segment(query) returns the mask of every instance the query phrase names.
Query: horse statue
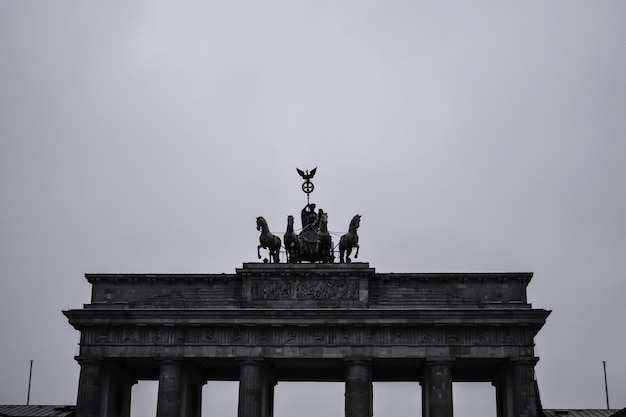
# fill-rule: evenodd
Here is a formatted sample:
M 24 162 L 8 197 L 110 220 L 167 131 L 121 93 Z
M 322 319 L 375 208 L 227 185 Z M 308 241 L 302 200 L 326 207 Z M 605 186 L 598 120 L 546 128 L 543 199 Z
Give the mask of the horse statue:
M 350 255 L 353 248 L 356 248 L 355 259 L 358 258 L 358 252 L 359 250 L 357 229 L 359 228 L 360 224 L 360 220 L 361 216 L 357 214 L 353 218 L 350 223 L 348 233 L 342 236 L 341 236 L 339 244 L 340 258 L 340 263 L 344 263 L 344 253 L 346 253 L 345 262 L 347 263 L 351 263 Z
M 294 218 L 292 215 L 288 215 L 287 220 L 287 228 L 283 240 L 287 256 L 287 262 L 292 263 L 297 262 L 299 253 L 299 246 L 300 248 L 298 237 L 294 230 Z
M 279 237 L 272 234 L 269 229 L 268 225 L 265 219 L 259 216 L 256 220 L 257 230 L 261 231 L 260 238 L 259 236 L 260 243 L 257 248 L 258 259 L 261 259 L 260 248 L 269 249 L 269 254 L 270 262 L 279 263 L 279 256 L 281 245 L 281 241 Z
M 317 253 L 321 262 L 330 263 L 334 261 L 333 249 L 333 245 L 331 236 L 328 230 L 328 215 L 321 210 L 320 209 L 319 222 L 319 226 L 317 246 Z

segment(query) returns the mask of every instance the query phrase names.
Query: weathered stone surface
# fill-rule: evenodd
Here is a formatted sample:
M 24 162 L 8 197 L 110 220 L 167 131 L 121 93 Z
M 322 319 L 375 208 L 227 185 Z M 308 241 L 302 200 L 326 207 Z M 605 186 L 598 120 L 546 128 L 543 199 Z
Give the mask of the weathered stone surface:
M 95 392 L 107 389 L 99 375 L 112 366 L 129 370 L 134 378 L 163 379 L 160 402 L 163 416 L 174 412 L 176 400 L 191 405 L 180 408 L 186 416 L 199 413 L 199 388 L 206 379 L 244 379 L 249 386 L 240 396 L 242 415 L 271 416 L 273 384 L 267 379 L 271 369 L 272 381 L 289 380 L 347 381 L 346 410 L 357 410 L 354 415 L 369 415 L 371 407 L 361 409 L 363 398 L 367 397 L 367 380 L 417 381 L 421 376 L 429 415 L 451 415 L 451 398 L 447 390 L 452 381 L 491 381 L 496 385 L 499 407 L 505 415 L 535 416 L 537 408 L 529 402 L 534 401 L 534 338 L 550 312 L 533 308 L 527 301 L 526 288 L 532 277 L 531 273 L 474 273 L 466 274 L 378 273 L 366 263 L 336 264 L 273 264 L 251 263 L 237 269 L 235 274 L 87 274 L 87 279 L 92 285 L 92 301 L 81 309 L 64 311 L 70 322 L 81 334 L 80 359 L 82 364 L 79 406 L 90 411 L 98 406 Z M 189 368 L 196 373 L 192 380 L 187 377 Z M 432 358 L 448 358 L 443 363 Z M 178 396 L 172 392 L 185 391 Z

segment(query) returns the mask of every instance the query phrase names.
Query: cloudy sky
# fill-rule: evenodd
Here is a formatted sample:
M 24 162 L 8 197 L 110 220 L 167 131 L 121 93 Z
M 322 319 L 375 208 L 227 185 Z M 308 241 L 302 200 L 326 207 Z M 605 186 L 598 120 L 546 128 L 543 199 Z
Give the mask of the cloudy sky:
M 0 404 L 22 404 L 26 401 L 29 361 L 34 360 L 31 404 L 75 404 L 79 369 L 74 361 L 79 335 L 60 312 L 89 302 L 90 287 L 82 275 L 88 272 L 231 273 L 244 262 L 255 261 L 258 236 L 254 217 L 264 215 L 274 233 L 283 235 L 287 214 L 297 214 L 306 201 L 295 168 L 318 168 L 312 200 L 329 213 L 329 230 L 344 233 L 353 214 L 362 214 L 360 258 L 381 272 L 458 272 L 533 271 L 528 297 L 535 307 L 554 310 L 536 340 L 541 398 L 545 408 L 605 408 L 602 362 L 606 360 L 611 408 L 626 408 L 626 117 L 626 2 L 575 0 L 533 1 L 384 1 L 153 2 L 6 1 L 0 6 Z M 277 387 L 276 417 L 343 416 L 342 384 L 282 384 Z M 419 386 L 412 384 L 375 385 L 376 416 L 419 416 Z M 456 417 L 495 417 L 494 392 L 488 384 L 454 384 Z M 236 416 L 236 383 L 210 383 L 205 389 L 205 416 Z M 144 381 L 135 388 L 134 417 L 153 414 L 155 385 Z

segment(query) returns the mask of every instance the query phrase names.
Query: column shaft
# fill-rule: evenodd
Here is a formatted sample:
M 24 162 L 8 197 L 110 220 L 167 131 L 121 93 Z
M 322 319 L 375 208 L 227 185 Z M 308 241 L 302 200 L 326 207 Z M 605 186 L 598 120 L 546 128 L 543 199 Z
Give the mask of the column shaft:
M 182 363 L 178 361 L 163 361 L 160 365 L 159 385 L 158 389 L 157 412 L 157 417 L 182 417 L 181 409 L 182 389 Z
M 513 409 L 514 417 L 537 417 L 537 402 L 535 386 L 534 367 L 536 361 L 520 361 L 511 363 L 512 373 L 512 389 Z
M 202 395 L 202 387 L 206 382 L 201 369 L 191 364 L 189 364 L 183 368 L 182 384 L 181 413 L 182 417 L 201 417 Z
M 81 367 L 79 380 L 76 415 L 83 417 L 100 417 L 101 398 L 102 366 L 101 361 L 81 360 L 80 365 Z
M 267 412 L 263 412 L 267 409 L 267 402 L 262 398 L 265 390 L 266 381 L 263 362 L 259 361 L 246 361 L 240 367 L 239 395 L 238 406 L 238 417 L 267 417 Z
M 507 366 L 500 367 L 495 374 L 495 377 L 492 383 L 495 388 L 496 397 L 497 417 L 513 417 L 512 383 L 510 366 L 506 365 Z
M 513 360 L 503 365 L 496 373 L 493 383 L 496 389 L 497 413 L 497 417 L 536 417 L 538 412 L 537 408 L 538 402 L 534 374 L 534 368 L 537 358 Z
M 263 412 L 265 417 L 273 417 L 274 409 L 274 390 L 276 383 L 274 372 L 268 366 L 264 366 L 264 382 L 262 394 L 262 404 Z
M 114 364 L 110 364 L 103 370 L 101 403 L 102 417 L 130 417 L 130 413 L 131 391 L 134 381 L 128 371 L 122 367 Z
M 422 387 L 422 413 L 423 417 L 453 417 L 452 378 L 452 363 L 448 361 L 427 361 L 422 371 L 422 377 L 421 381 Z
M 373 399 L 372 376 L 372 369 L 370 364 L 366 362 L 354 361 L 346 364 L 345 373 L 345 417 L 372 417 L 373 413 Z

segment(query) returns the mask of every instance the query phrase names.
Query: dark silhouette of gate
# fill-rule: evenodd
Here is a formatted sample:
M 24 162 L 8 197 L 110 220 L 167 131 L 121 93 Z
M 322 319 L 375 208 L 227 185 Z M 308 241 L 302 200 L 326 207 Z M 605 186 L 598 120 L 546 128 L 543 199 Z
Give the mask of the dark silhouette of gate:
M 200 417 L 202 386 L 207 380 L 239 380 L 239 417 L 272 417 L 274 386 L 281 381 L 345 381 L 345 416 L 372 417 L 372 381 L 416 381 L 422 385 L 422 417 L 452 417 L 452 381 L 489 381 L 495 385 L 498 417 L 536 417 L 538 412 L 534 367 L 538 359 L 534 353 L 534 338 L 550 312 L 534 308 L 527 302 L 526 291 L 532 273 L 378 273 L 366 263 L 336 264 L 275 264 L 247 263 L 234 274 L 86 274 L 92 286 L 92 300 L 83 308 L 63 312 L 81 334 L 80 353 L 76 358 L 81 366 L 77 404 L 78 417 L 127 417 L 130 413 L 131 386 L 138 380 L 159 380 L 157 417 Z

